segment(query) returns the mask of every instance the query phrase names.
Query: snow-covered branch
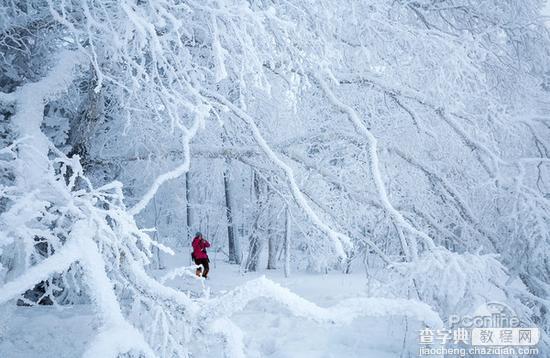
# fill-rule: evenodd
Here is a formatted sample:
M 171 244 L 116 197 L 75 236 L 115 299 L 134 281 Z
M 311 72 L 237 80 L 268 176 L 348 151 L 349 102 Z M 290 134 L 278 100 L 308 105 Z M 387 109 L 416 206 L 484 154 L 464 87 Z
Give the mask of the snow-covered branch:
M 321 220 L 308 203 L 300 189 L 296 181 L 293 170 L 290 166 L 280 159 L 277 155 L 271 148 L 261 133 L 253 118 L 223 97 L 215 93 L 208 93 L 207 95 L 216 100 L 221 104 L 229 109 L 237 116 L 246 122 L 256 142 L 260 148 L 273 163 L 284 172 L 286 177 L 289 188 L 293 196 L 300 208 L 304 210 L 306 214 L 319 229 L 332 239 L 336 253 L 342 257 L 346 257 L 344 246 L 351 246 L 351 240 L 348 236 L 335 231 L 328 225 Z
M 18 277 L 0 287 L 0 305 L 9 300 L 19 297 L 25 291 L 33 288 L 39 282 L 45 280 L 55 273 L 61 273 L 68 269 L 74 261 L 80 260 L 80 243 L 78 238 L 74 238 L 54 255 L 42 261 L 41 263 L 30 268 L 24 273 Z
M 405 220 L 401 214 L 393 206 L 390 202 L 388 197 L 387 190 L 381 175 L 378 154 L 378 145 L 377 140 L 361 120 L 354 109 L 340 101 L 322 78 L 318 77 L 317 79 L 326 95 L 331 102 L 335 106 L 349 117 L 357 131 L 367 139 L 370 169 L 372 171 L 372 175 L 380 201 L 388 213 L 393 219 L 395 223 L 412 234 L 423 239 L 429 249 L 433 249 L 435 246 L 432 239 L 425 233 L 415 228 L 412 224 Z
M 429 327 L 438 328 L 444 326 L 439 315 L 426 304 L 411 300 L 378 298 L 357 298 L 341 301 L 337 305 L 326 308 L 321 307 L 303 298 L 274 282 L 263 277 L 247 282 L 247 283 L 224 295 L 214 299 L 207 305 L 206 315 L 221 317 L 229 317 L 233 314 L 244 309 L 252 301 L 261 298 L 268 298 L 280 304 L 291 313 L 296 316 L 314 320 L 320 322 L 341 325 L 349 324 L 354 320 L 361 317 L 407 316 L 425 322 Z

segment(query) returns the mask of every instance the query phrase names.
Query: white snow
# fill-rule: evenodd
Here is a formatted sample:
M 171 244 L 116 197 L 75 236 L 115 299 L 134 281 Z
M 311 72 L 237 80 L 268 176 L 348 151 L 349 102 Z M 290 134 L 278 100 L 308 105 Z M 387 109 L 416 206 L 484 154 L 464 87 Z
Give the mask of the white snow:
M 31 357 L 42 358 L 58 358 L 81 357 L 97 326 L 91 307 L 87 305 L 67 307 L 60 310 L 50 306 L 41 306 L 36 308 L 26 307 L 16 307 L 8 316 L 4 310 L 0 319 L 5 328 L 0 333 L 0 357 L 13 358 L 27 358 Z
M 543 355 L 550 348 L 548 251 L 550 226 L 549 107 L 550 1 L 464 1 L 458 6 L 447 6 L 455 1 L 213 1 L 46 0 L 20 6 L 19 2 L 3 1 L 0 12 L 0 357 L 184 357 L 416 357 L 420 327 L 442 328 L 442 317 L 470 313 L 489 300 L 501 300 L 527 324 L 541 327 Z M 208 280 L 196 277 L 186 250 L 194 230 L 202 231 L 211 243 L 212 269 Z M 215 260 L 225 258 L 243 263 L 239 266 Z M 19 301 L 37 307 L 16 307 Z
M 211 290 L 212 301 L 221 317 L 211 323 L 212 337 L 205 346 L 193 346 L 194 357 L 222 357 L 224 348 L 235 357 L 274 357 L 278 358 L 307 357 L 393 358 L 400 355 L 405 340 L 408 350 L 414 355 L 418 338 L 417 330 L 425 327 L 416 317 L 429 321 L 434 327 L 442 323 L 438 316 L 429 310 L 428 306 L 405 300 L 393 300 L 368 297 L 366 293 L 365 278 L 361 272 L 344 275 L 340 273 L 314 274 L 295 271 L 291 277 L 285 279 L 283 271 L 270 271 L 242 274 L 237 265 L 229 265 L 223 262 L 213 262 L 210 279 L 206 280 L 206 286 Z M 0 341 L 0 357 L 20 358 L 25 357 L 47 358 L 51 357 L 62 358 L 80 357 L 87 347 L 94 347 L 87 352 L 86 357 L 110 357 L 114 348 L 124 350 L 128 341 L 134 349 L 139 339 L 115 328 L 103 330 L 92 316 L 90 306 L 81 305 L 58 311 L 46 306 L 40 306 L 33 308 L 19 307 L 14 311 L 9 323 L 9 330 Z M 184 276 L 167 281 L 174 287 L 201 295 L 202 289 L 200 281 Z M 247 301 L 249 287 L 254 294 L 263 290 L 274 298 Z M 188 259 L 181 255 L 167 258 L 169 267 L 188 263 Z M 237 286 L 241 288 L 232 294 L 238 301 L 222 297 Z M 25 329 L 28 319 L 33 321 L 32 327 Z M 54 338 L 50 329 L 52 325 L 56 328 Z M 158 276 L 166 275 L 165 270 L 157 272 Z M 235 306 L 234 302 L 242 302 L 242 307 Z M 228 318 L 222 318 L 228 312 L 232 312 Z M 232 303 L 228 308 L 223 302 Z M 48 333 L 40 334 L 41 330 Z

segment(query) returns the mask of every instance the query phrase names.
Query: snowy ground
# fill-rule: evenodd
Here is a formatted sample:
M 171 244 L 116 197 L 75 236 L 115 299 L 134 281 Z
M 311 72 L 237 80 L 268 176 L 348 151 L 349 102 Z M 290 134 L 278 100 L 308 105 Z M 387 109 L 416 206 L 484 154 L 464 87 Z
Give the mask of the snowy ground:
M 231 318 L 244 332 L 248 357 L 264 357 L 281 358 L 300 357 L 323 358 L 336 357 L 365 358 L 416 357 L 415 349 L 419 322 L 405 322 L 403 317 L 391 317 L 382 319 L 368 318 L 357 319 L 350 326 L 335 326 L 320 324 L 290 315 L 276 303 L 264 300 L 249 304 L 244 311 L 235 315 Z M 90 306 L 69 307 L 61 312 L 51 307 L 28 308 L 19 306 L 10 314 L 4 316 L 4 327 L 0 335 L 0 358 L 48 358 L 79 357 L 93 334 L 95 322 Z M 285 278 L 281 270 L 241 274 L 238 266 L 218 262 L 213 265 L 210 278 L 206 283 L 213 297 L 249 280 L 263 275 L 318 305 L 326 307 L 331 306 L 346 298 L 366 296 L 365 278 L 362 272 L 346 275 L 339 273 L 317 274 L 294 272 L 290 278 Z M 192 279 L 178 278 L 168 282 L 172 286 L 200 293 L 200 282 Z M 213 337 L 211 342 L 198 357 L 222 357 L 219 340 Z M 168 266 L 179 266 L 189 264 L 180 257 L 172 259 Z M 404 343 L 405 329 L 408 325 L 407 343 Z M 413 350 L 403 352 L 404 345 Z
M 86 344 L 93 335 L 94 327 L 93 313 L 90 306 L 82 306 L 68 307 L 60 311 L 52 307 L 42 306 L 36 308 L 22 307 L 17 307 L 11 312 L 3 315 L 0 319 L 0 358 L 51 358 L 80 357 L 84 351 Z

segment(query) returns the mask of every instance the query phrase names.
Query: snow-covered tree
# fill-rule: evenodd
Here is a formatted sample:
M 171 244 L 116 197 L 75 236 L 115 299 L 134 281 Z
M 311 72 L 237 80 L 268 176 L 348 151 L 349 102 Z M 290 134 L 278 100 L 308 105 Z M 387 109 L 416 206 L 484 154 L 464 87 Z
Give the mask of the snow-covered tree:
M 549 237 L 548 121 L 540 111 L 544 104 L 544 75 L 549 69 L 550 38 L 539 16 L 541 1 L 350 1 L 175 1 L 43 0 L 0 3 L 0 124 L 1 128 L 0 277 L 5 283 L 0 292 L 0 304 L 16 298 L 39 283 L 41 296 L 21 298 L 24 303 L 93 301 L 104 327 L 86 354 L 109 356 L 138 350 L 149 356 L 187 356 L 191 349 L 189 336 L 201 314 L 204 326 L 226 338 L 229 354 L 242 355 L 241 342 L 228 317 L 256 296 L 273 296 L 299 315 L 330 322 L 335 317 L 262 279 L 217 299 L 198 301 L 150 276 L 147 270 L 159 251 L 172 252 L 165 244 L 184 247 L 194 226 L 230 241 L 218 247 L 247 270 L 255 270 L 263 248 L 268 248 L 268 266 L 273 269 L 280 255 L 288 262 L 293 251 L 306 259 L 296 263 L 318 271 L 338 267 L 348 272 L 355 258 L 367 257 L 382 281 L 391 279 L 384 292 L 429 303 L 443 315 L 469 310 L 490 292 L 513 305 L 529 320 L 540 324 L 548 334 Z M 392 301 L 384 313 L 403 312 L 403 307 L 419 307 L 413 314 L 436 325 L 440 323 L 424 305 L 410 301 L 404 306 Z M 144 228 L 152 226 L 164 230 L 153 240 Z M 123 332 L 135 339 L 114 341 Z M 241 257 L 237 247 L 248 246 Z

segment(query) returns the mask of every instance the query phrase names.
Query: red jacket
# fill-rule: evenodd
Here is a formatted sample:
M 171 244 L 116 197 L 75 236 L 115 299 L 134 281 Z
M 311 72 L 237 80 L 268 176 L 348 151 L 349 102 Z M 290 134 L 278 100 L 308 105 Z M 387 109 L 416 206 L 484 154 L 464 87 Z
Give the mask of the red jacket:
M 195 237 L 192 242 L 193 252 L 195 260 L 196 259 L 207 259 L 208 257 L 206 250 L 206 248 L 210 247 L 210 243 L 207 240 L 203 239 L 198 238 L 200 237 Z

